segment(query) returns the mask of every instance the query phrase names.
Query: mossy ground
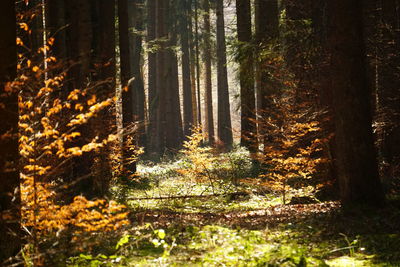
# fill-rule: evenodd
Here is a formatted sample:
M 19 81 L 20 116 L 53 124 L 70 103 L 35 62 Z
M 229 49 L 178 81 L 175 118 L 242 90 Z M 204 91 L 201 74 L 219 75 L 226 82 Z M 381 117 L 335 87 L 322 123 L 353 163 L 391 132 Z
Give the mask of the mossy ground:
M 400 266 L 400 205 L 398 201 L 389 201 L 386 207 L 378 209 L 358 208 L 343 210 L 338 202 L 324 202 L 308 204 L 283 205 L 280 192 L 273 192 L 241 184 L 237 178 L 255 177 L 259 170 L 255 169 L 245 152 L 239 150 L 229 154 L 224 154 L 202 182 L 181 175 L 179 171 L 187 163 L 183 158 L 156 164 L 139 164 L 139 178 L 129 183 L 115 185 L 113 192 L 114 197 L 127 204 L 131 210 L 131 226 L 120 233 L 115 233 L 120 241 L 118 248 L 110 248 L 107 253 L 85 253 L 69 259 L 69 266 Z M 237 197 L 232 197 L 232 192 L 247 192 Z

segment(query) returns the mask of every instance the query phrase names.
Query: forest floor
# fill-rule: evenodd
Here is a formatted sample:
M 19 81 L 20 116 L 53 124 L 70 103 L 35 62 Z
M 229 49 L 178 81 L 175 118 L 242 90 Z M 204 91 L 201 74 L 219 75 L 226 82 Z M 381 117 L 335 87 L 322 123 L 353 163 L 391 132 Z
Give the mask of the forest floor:
M 241 179 L 256 179 L 259 171 L 251 162 L 246 151 L 238 149 L 230 153 L 220 154 L 213 164 L 196 172 L 187 171 L 196 167 L 189 164 L 185 157 L 179 157 L 173 160 L 165 160 L 160 163 L 144 162 L 138 165 L 139 178 L 113 186 L 113 197 L 126 204 L 130 210 L 131 226 L 123 231 L 110 247 L 70 258 L 68 266 L 400 266 L 400 201 L 391 200 L 385 207 L 378 210 L 361 207 L 344 210 L 337 201 L 318 201 L 308 187 L 286 192 L 286 205 L 282 204 L 282 192 L 275 192 L 264 188 L 257 184 L 241 183 Z M 303 198 L 296 197 L 301 193 Z

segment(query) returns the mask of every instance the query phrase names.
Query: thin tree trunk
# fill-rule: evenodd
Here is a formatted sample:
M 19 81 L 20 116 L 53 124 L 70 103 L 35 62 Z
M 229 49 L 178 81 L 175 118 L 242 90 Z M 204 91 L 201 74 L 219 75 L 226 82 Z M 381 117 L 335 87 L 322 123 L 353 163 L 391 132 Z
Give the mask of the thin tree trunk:
M 192 96 L 191 87 L 190 64 L 189 44 L 188 21 L 188 11 L 187 0 L 179 0 L 180 18 L 179 22 L 182 57 L 182 77 L 183 99 L 184 128 L 184 135 L 189 137 L 193 123 L 193 111 Z
M 212 95 L 211 58 L 211 42 L 210 37 L 211 39 L 210 14 L 210 9 L 209 0 L 203 0 L 203 5 L 204 11 L 203 15 L 204 27 L 204 48 L 203 53 L 204 57 L 205 81 L 205 126 L 206 132 L 208 136 L 209 145 L 213 145 L 215 141 L 214 138 L 214 125 L 213 112 Z
M 194 126 L 199 124 L 198 119 L 198 105 L 196 95 L 196 64 L 195 43 L 195 37 L 193 31 L 192 19 L 193 17 L 192 6 L 192 2 L 193 1 L 189 0 L 188 15 L 188 22 L 189 38 L 189 42 L 190 64 L 191 86 L 192 106 L 193 122 Z
M 198 12 L 198 1 L 200 0 L 194 0 L 195 10 L 195 15 L 194 20 L 195 18 L 195 53 L 196 71 L 196 75 L 197 95 L 197 100 L 198 106 L 197 104 L 198 112 L 197 110 L 198 119 L 197 119 L 200 126 L 202 124 L 201 107 L 201 100 L 200 95 L 201 97 L 200 90 L 200 75 L 201 71 L 200 68 L 199 53 L 200 55 L 199 46 L 199 41 Z
M 224 148 L 229 149 L 232 147 L 233 142 L 231 121 L 230 112 L 229 89 L 228 84 L 226 52 L 225 32 L 224 11 L 223 0 L 217 0 L 216 6 L 217 24 L 217 62 L 218 104 L 218 137 L 221 144 Z

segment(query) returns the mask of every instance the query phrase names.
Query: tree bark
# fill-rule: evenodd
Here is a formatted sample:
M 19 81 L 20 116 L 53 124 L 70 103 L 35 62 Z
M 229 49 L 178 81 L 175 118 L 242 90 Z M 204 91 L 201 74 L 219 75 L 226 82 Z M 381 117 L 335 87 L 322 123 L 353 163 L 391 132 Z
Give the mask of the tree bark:
M 205 80 L 205 127 L 208 138 L 209 145 L 213 145 L 215 143 L 214 136 L 214 123 L 213 114 L 212 91 L 211 54 L 211 40 L 210 11 L 210 7 L 209 0 L 203 0 L 203 5 L 204 11 L 203 15 L 204 27 L 204 37 L 203 39 L 204 43 L 203 48 L 204 46 L 203 54 L 204 58 Z
M 197 106 L 198 110 L 197 112 L 198 118 L 197 120 L 200 126 L 201 124 L 202 126 L 201 106 L 200 89 L 200 72 L 201 74 L 199 56 L 200 52 L 199 49 L 199 45 L 198 16 L 198 1 L 200 0 L 194 0 L 194 6 L 195 10 L 194 14 L 195 26 L 195 52 L 196 72 L 196 76 L 197 96 Z
M 196 84 L 197 79 L 196 74 L 196 53 L 195 46 L 196 42 L 195 39 L 196 37 L 194 32 L 193 31 L 193 20 L 192 22 L 193 15 L 192 6 L 192 2 L 193 1 L 189 0 L 188 13 L 188 22 L 189 40 L 189 44 L 190 64 L 191 86 L 192 105 L 193 123 L 195 125 L 199 125 L 198 116 L 198 106 L 196 92 L 197 85 Z
M 251 153 L 257 152 L 258 148 L 257 136 L 256 115 L 254 77 L 254 63 L 252 43 L 251 7 L 249 0 L 236 0 L 237 30 L 239 45 L 239 52 L 238 56 L 239 68 L 240 92 L 241 110 L 241 145 L 247 147 Z
M 91 93 L 97 95 L 98 101 L 102 101 L 114 97 L 116 93 L 115 88 L 116 65 L 115 40 L 115 11 L 116 5 L 115 1 L 103 0 L 97 0 L 92 7 L 93 41 L 92 42 L 93 51 L 92 62 L 92 69 L 94 66 L 94 71 L 92 71 L 92 82 L 96 89 Z M 108 192 L 109 186 L 112 176 L 110 161 L 111 148 L 106 145 L 94 153 L 94 158 L 92 166 L 93 178 L 93 189 L 95 197 L 104 197 Z M 94 133 L 101 140 L 107 139 L 108 135 L 116 129 L 115 110 L 115 105 L 110 108 L 100 111 L 90 124 L 88 125 Z
M 143 16 L 143 0 L 128 0 L 129 27 L 130 29 L 129 35 L 130 39 L 130 54 L 131 60 L 130 60 L 133 82 L 132 80 L 133 97 L 135 101 L 134 110 L 134 117 L 138 124 L 137 142 L 139 146 L 145 146 L 146 142 L 145 113 L 145 108 L 146 102 L 145 98 L 144 85 L 142 71 L 142 34 L 144 21 Z
M 156 107 L 156 113 L 157 117 L 156 124 L 156 128 L 155 151 L 160 155 L 164 154 L 165 144 L 166 114 L 166 89 L 165 85 L 166 73 L 166 42 L 168 37 L 166 25 L 166 14 L 169 4 L 169 0 L 163 1 L 157 1 L 156 6 L 156 35 L 159 48 L 156 54 L 157 69 L 156 82 L 157 86 Z
M 359 0 L 352 1 L 342 0 L 336 0 L 331 3 L 330 11 L 332 16 L 330 37 L 331 63 L 331 77 L 333 97 L 335 112 L 337 164 L 341 199 L 344 204 L 381 204 L 384 199 L 378 174 L 377 163 L 372 132 L 372 126 L 370 98 L 371 94 L 366 74 L 365 49 L 363 30 L 363 19 L 362 15 L 363 1 Z
M 190 61 L 189 47 L 188 8 L 187 0 L 179 0 L 179 7 L 180 11 L 179 22 L 180 34 L 182 57 L 182 77 L 183 99 L 184 128 L 184 135 L 188 137 L 191 133 L 191 128 L 193 125 L 193 114 L 192 91 L 191 84 Z
M 131 58 L 130 52 L 129 27 L 128 4 L 128 0 L 118 0 L 119 33 L 120 60 L 120 64 L 122 92 L 122 105 L 123 137 L 122 156 L 123 172 L 127 175 L 136 172 L 136 163 L 132 161 L 133 154 L 131 148 L 136 142 L 134 135 L 137 133 L 130 133 L 133 127 L 133 123 L 135 122 L 134 113 L 135 106 L 134 95 L 132 83 L 129 83 L 133 73 L 130 62 Z
M 217 66 L 218 100 L 218 137 L 221 144 L 225 149 L 230 149 L 233 143 L 232 130 L 230 112 L 229 90 L 228 83 L 227 68 L 226 51 L 225 32 L 224 11 L 223 0 L 217 0 L 216 6 L 217 24 Z
M 166 96 L 166 106 L 165 104 L 166 112 L 166 148 L 171 151 L 176 152 L 181 148 L 183 139 L 183 132 L 181 111 L 180 104 L 179 86 L 178 67 L 178 59 L 174 49 L 177 45 L 177 26 L 175 21 L 176 15 L 175 6 L 176 8 L 176 0 L 171 0 L 170 5 L 167 10 L 166 17 L 168 21 L 168 48 L 166 51 L 166 87 L 167 91 Z
M 278 37 L 279 31 L 278 6 L 277 0 L 256 0 L 255 5 L 255 19 L 256 41 L 259 46 L 258 50 L 256 66 L 257 71 L 256 75 L 257 93 L 257 111 L 262 117 L 273 116 L 274 106 L 273 96 L 276 92 L 276 89 L 272 82 L 271 77 L 266 67 L 267 66 L 266 62 L 263 62 L 262 54 L 260 54 L 264 49 L 268 49 L 268 45 Z M 268 130 L 265 124 L 261 122 L 258 126 L 259 135 L 262 137 L 264 145 L 264 149 L 268 148 L 268 143 L 273 141 L 268 134 Z
M 149 114 L 148 137 L 148 152 L 151 153 L 157 152 L 155 150 L 156 137 L 157 139 L 156 130 L 156 125 L 157 117 L 156 112 L 157 98 L 157 88 L 156 79 L 157 73 L 155 44 L 156 36 L 156 0 L 147 0 L 147 45 L 149 50 L 148 55 L 148 110 Z

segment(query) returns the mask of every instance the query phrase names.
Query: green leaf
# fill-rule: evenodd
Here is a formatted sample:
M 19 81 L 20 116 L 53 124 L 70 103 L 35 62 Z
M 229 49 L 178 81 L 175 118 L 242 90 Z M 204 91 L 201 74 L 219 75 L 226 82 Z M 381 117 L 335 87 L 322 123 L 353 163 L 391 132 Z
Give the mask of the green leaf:
M 160 239 L 164 239 L 166 235 L 165 230 L 163 229 L 160 229 L 156 230 L 157 235 Z
M 126 235 L 122 237 L 117 243 L 115 247 L 117 250 L 121 247 L 128 243 L 130 238 L 131 238 L 131 235 Z

